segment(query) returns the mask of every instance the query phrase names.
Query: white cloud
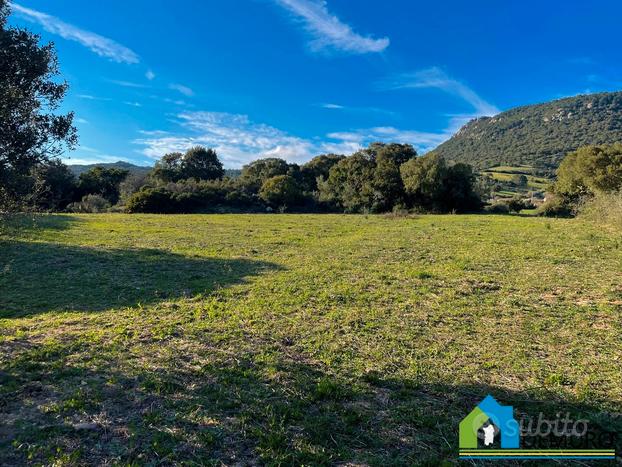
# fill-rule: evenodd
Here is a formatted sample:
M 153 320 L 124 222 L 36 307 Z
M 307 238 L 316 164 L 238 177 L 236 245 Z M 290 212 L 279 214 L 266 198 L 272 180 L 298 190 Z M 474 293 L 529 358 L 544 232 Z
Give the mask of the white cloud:
M 430 132 L 423 132 L 412 130 L 403 130 L 388 126 L 382 126 L 356 130 L 345 132 L 337 132 L 329 133 L 327 136 L 332 139 L 339 140 L 343 143 L 349 143 L 352 147 L 357 146 L 357 149 L 363 147 L 371 142 L 377 141 L 386 142 L 394 142 L 411 144 L 420 152 L 426 152 L 436 147 L 448 138 L 445 132 L 436 133 Z
M 145 73 L 145 77 L 149 80 L 153 80 L 156 76 L 155 73 L 151 70 L 149 70 Z
M 384 83 L 388 89 L 423 88 L 435 88 L 460 98 L 474 107 L 475 111 L 474 116 L 490 116 L 500 112 L 496 106 L 487 102 L 468 86 L 461 82 L 450 77 L 438 67 L 432 67 L 411 73 L 405 73 L 391 79 Z
M 326 0 L 275 0 L 277 4 L 291 12 L 297 19 L 303 23 L 306 30 L 312 37 L 309 45 L 312 51 L 316 52 L 327 49 L 356 54 L 361 54 L 375 52 L 381 52 L 389 46 L 390 40 L 386 37 L 378 39 L 360 35 L 353 31 L 352 27 L 342 22 L 328 11 Z
M 83 124 L 89 124 L 89 121 L 83 118 L 76 118 L 75 121 L 76 123 Z
M 319 104 L 319 107 L 330 110 L 337 110 L 352 113 L 361 113 L 368 114 L 370 113 L 381 114 L 389 116 L 397 116 L 396 112 L 391 111 L 375 107 L 366 107 L 346 106 L 338 104 L 330 103 Z
M 188 97 L 190 97 L 194 95 L 194 91 L 190 88 L 186 86 L 179 84 L 175 83 L 171 83 L 170 85 L 169 83 L 169 89 L 175 90 Z
M 141 89 L 150 87 L 148 85 L 133 82 L 121 80 L 107 80 L 111 83 L 124 87 Z
M 70 24 L 66 23 L 55 17 L 41 12 L 24 7 L 16 3 L 10 3 L 12 11 L 18 16 L 28 21 L 40 24 L 47 32 L 61 36 L 65 39 L 77 42 L 86 47 L 98 55 L 109 59 L 116 62 L 132 64 L 140 61 L 138 55 L 128 48 L 110 39 L 89 31 L 83 30 Z
M 108 101 L 112 100 L 110 98 L 106 98 L 100 97 L 95 96 L 86 94 L 80 94 L 76 96 L 81 99 L 90 100 Z
M 142 104 L 138 102 L 128 101 L 126 101 L 123 103 L 129 106 L 138 107 L 142 107 Z
M 84 165 L 100 163 L 111 163 L 119 161 L 133 162 L 129 159 L 117 156 L 96 153 L 96 151 L 86 151 L 92 154 L 81 155 L 79 154 L 84 148 L 80 148 L 75 152 L 79 153 L 76 156 L 64 157 L 60 160 L 69 165 Z
M 215 149 L 227 167 L 238 167 L 258 158 L 269 157 L 278 157 L 293 162 L 302 163 L 319 154 L 326 153 L 351 154 L 371 142 L 376 141 L 409 143 L 416 147 L 418 151 L 425 152 L 435 147 L 447 138 L 446 133 L 430 133 L 399 129 L 387 126 L 341 132 L 334 132 L 320 138 L 304 138 L 289 134 L 277 128 L 267 125 L 253 122 L 245 115 L 203 111 L 179 113 L 176 117 L 181 129 L 177 134 L 161 131 L 140 131 L 144 137 L 135 140 L 134 143 L 142 147 L 141 153 L 155 160 L 170 152 L 183 152 L 193 145 L 204 145 Z

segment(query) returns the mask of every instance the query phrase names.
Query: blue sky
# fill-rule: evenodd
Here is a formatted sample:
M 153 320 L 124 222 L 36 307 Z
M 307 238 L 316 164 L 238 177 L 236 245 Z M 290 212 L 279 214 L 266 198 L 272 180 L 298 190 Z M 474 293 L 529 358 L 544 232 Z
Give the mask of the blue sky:
M 622 15 L 622 1 L 463 1 L 415 2 L 411 0 L 205 0 L 146 0 L 91 2 L 80 0 L 22 0 L 13 3 L 12 24 L 28 27 L 56 45 L 63 76 L 71 86 L 62 109 L 75 111 L 80 140 L 79 148 L 67 156 L 67 162 L 84 163 L 124 160 L 148 166 L 165 153 L 198 144 L 216 148 L 226 167 L 235 168 L 260 157 L 281 157 L 293 162 L 303 162 L 318 154 L 329 152 L 350 153 L 373 140 L 410 142 L 422 153 L 435 147 L 471 118 L 519 106 L 582 93 L 617 90 L 622 87 L 619 20 Z

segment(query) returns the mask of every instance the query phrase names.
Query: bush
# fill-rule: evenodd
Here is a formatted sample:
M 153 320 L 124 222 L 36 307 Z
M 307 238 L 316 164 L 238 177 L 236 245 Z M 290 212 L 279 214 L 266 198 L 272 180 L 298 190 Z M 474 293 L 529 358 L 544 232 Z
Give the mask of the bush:
M 605 225 L 611 225 L 622 229 L 622 191 L 614 193 L 599 194 L 580 203 L 578 207 L 578 217 Z
M 487 213 L 492 214 L 508 214 L 510 211 L 507 202 L 503 201 L 497 201 L 490 205 L 485 207 L 484 211 Z
M 508 208 L 510 212 L 520 213 L 524 209 L 534 209 L 535 207 L 530 199 L 516 197 L 509 200 L 507 204 Z
M 294 206 L 300 202 L 302 195 L 301 189 L 294 178 L 288 175 L 279 175 L 265 180 L 259 193 L 260 198 L 273 207 L 282 207 L 284 211 L 287 206 Z
M 67 207 L 67 211 L 71 212 L 80 213 L 98 213 L 107 211 L 112 205 L 103 197 L 99 195 L 90 194 L 83 197 L 81 201 L 77 202 L 70 203 Z
M 549 195 L 544 203 L 539 206 L 537 213 L 539 216 L 550 217 L 571 217 L 573 214 L 573 209 L 572 205 L 561 197 L 553 195 Z

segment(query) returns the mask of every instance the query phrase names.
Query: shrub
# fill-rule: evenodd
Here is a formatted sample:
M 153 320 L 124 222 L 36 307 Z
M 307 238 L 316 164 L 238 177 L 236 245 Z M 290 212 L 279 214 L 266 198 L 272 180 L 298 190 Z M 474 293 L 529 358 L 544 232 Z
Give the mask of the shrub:
M 516 197 L 509 200 L 507 204 L 508 208 L 510 212 L 520 213 L 524 209 L 534 209 L 535 207 L 529 199 Z
M 484 211 L 487 213 L 494 214 L 508 214 L 510 211 L 507 202 L 503 201 L 497 201 L 490 205 L 485 207 Z
M 614 193 L 599 194 L 580 203 L 578 207 L 578 217 L 601 224 L 614 226 L 622 229 L 622 191 Z
M 539 206 L 537 213 L 539 216 L 550 217 L 571 217 L 573 213 L 573 208 L 571 204 L 566 200 L 561 197 L 553 195 L 549 195 L 544 203 Z
M 284 208 L 298 204 L 302 198 L 302 193 L 294 178 L 288 175 L 279 175 L 268 179 L 263 184 L 259 194 L 260 198 L 273 207 L 282 207 Z
M 103 197 L 99 195 L 94 194 L 90 194 L 84 196 L 81 201 L 77 202 L 70 203 L 67 207 L 67 211 L 71 212 L 82 213 L 95 213 L 104 212 L 108 210 L 111 206 L 108 200 Z

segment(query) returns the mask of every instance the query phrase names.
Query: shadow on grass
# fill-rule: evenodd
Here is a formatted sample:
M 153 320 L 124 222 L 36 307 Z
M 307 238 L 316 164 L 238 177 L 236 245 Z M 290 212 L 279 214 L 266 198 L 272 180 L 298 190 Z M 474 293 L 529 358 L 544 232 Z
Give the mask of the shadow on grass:
M 189 354 L 178 351 L 175 367 L 153 371 L 121 372 L 119 362 L 102 358 L 98 367 L 91 362 L 79 366 L 73 358 L 85 344 L 65 342 L 62 346 L 39 345 L 24 349 L 0 367 L 0 414 L 7 423 L 0 425 L 0 463 L 20 463 L 30 454 L 31 461 L 56 459 L 85 464 L 298 465 L 448 465 L 457 462 L 458 423 L 489 393 L 503 404 L 514 406 L 516 418 L 526 414 L 537 419 L 539 411 L 551 420 L 560 412 L 570 412 L 571 419 L 588 419 L 590 429 L 615 434 L 622 430 L 622 419 L 587 403 L 578 403 L 541 392 L 515 392 L 483 384 L 462 385 L 418 383 L 411 380 L 388 378 L 372 373 L 359 378 L 335 376 L 325 367 L 308 363 L 287 344 L 265 343 L 278 357 L 268 364 L 264 353 L 242 352 L 227 357 L 215 348 Z M 76 429 L 84 422 L 93 423 L 88 429 Z M 183 348 L 170 341 L 171 348 Z M 545 465 L 540 460 L 531 465 Z
M 20 317 L 53 311 L 77 311 L 81 312 L 98 311 L 118 307 L 144 305 L 180 297 L 189 297 L 242 282 L 247 277 L 269 270 L 275 270 L 280 267 L 272 263 L 242 259 L 232 259 L 189 257 L 155 249 L 101 249 L 46 243 L 35 243 L 9 241 L 0 243 L 0 318 Z
M 64 230 L 70 228 L 72 225 L 84 221 L 74 216 L 62 214 L 46 214 L 34 213 L 30 214 L 22 213 L 17 214 L 0 214 L 0 234 L 8 235 L 12 238 L 21 238 L 43 230 Z

